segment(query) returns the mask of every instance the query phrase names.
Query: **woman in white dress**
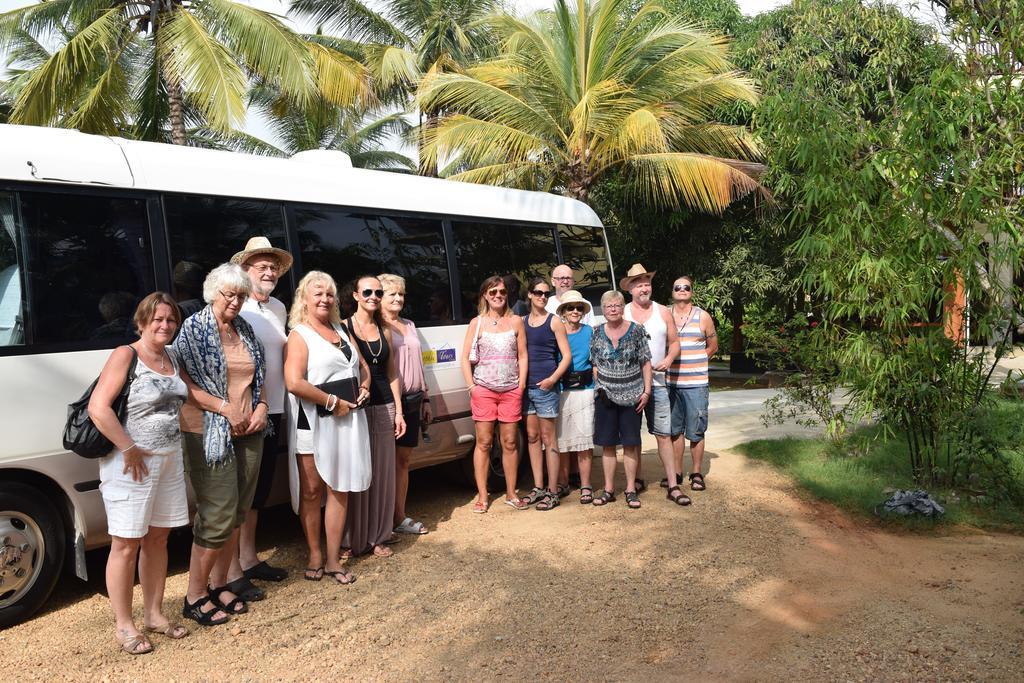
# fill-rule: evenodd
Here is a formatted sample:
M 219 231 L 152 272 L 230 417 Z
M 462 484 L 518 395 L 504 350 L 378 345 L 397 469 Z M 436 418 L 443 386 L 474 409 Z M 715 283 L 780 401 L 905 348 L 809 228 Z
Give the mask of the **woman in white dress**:
M 369 396 L 369 370 L 340 323 L 336 284 L 329 274 L 311 270 L 300 281 L 289 316 L 290 332 L 286 348 L 285 383 L 290 394 L 291 424 L 289 443 L 290 486 L 293 507 L 299 514 L 309 549 L 309 561 L 303 578 L 318 582 L 325 574 L 346 585 L 355 581 L 355 576 L 342 567 L 339 556 L 348 503 L 348 493 L 366 491 L 371 481 L 370 439 L 365 413 L 360 408 Z M 326 536 L 326 554 L 321 550 L 320 509 L 326 489 L 327 499 L 323 524 Z M 316 386 L 334 382 L 331 394 Z M 339 386 L 350 381 L 348 393 Z

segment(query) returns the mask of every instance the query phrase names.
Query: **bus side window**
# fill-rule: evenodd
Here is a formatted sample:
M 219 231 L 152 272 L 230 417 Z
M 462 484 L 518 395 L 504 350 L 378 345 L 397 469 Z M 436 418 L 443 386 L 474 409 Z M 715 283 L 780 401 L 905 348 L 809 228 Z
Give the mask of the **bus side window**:
M 295 213 L 302 263 L 304 271 L 323 270 L 334 277 L 339 287 L 339 305 L 343 318 L 352 314 L 355 305 L 350 284 L 351 280 L 361 275 L 396 274 L 406 279 L 406 301 L 402 315 L 420 326 L 452 324 L 448 268 L 441 223 L 439 219 L 357 213 L 337 208 L 305 205 L 295 207 Z
M 462 303 L 462 320 L 467 321 L 477 314 L 478 287 L 490 275 L 514 275 L 520 281 L 520 301 L 508 301 L 515 312 L 528 311 L 525 299 L 528 282 L 532 277 L 544 277 L 547 281 L 553 268 L 558 263 L 553 228 L 488 223 L 481 221 L 465 222 L 453 221 L 452 226 L 456 250 L 456 262 L 459 272 Z
M 145 200 L 125 197 L 19 191 L 21 214 L 28 239 L 27 280 L 30 284 L 32 344 L 83 344 L 89 347 L 102 347 L 130 341 L 136 337 L 132 316 L 136 303 L 155 289 Z
M 267 237 L 273 246 L 287 250 L 282 207 L 280 203 L 260 200 L 193 195 L 164 195 L 164 203 L 171 263 L 172 294 L 179 303 L 186 318 L 206 306 L 202 296 L 202 284 L 207 274 L 216 266 L 227 261 L 244 247 L 249 238 L 257 236 Z M 289 307 L 293 294 L 290 276 L 286 274 L 278 283 L 273 295 Z
M 22 273 L 18 257 L 19 247 L 18 227 L 16 223 L 15 197 L 12 193 L 0 192 L 0 347 L 22 345 L 25 341 L 24 334 Z
M 618 288 L 613 285 L 604 237 L 603 229 L 587 226 L 559 225 L 559 237 L 562 249 L 563 262 L 573 268 L 575 279 L 574 286 L 598 311 L 601 296 L 606 291 Z

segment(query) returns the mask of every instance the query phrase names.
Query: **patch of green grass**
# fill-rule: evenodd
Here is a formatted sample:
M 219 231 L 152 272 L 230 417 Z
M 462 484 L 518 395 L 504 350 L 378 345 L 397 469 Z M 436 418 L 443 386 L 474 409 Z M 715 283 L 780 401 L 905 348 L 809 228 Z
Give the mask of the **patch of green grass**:
M 906 445 L 902 439 L 883 439 L 878 428 L 866 427 L 853 433 L 842 450 L 822 439 L 787 438 L 759 440 L 742 444 L 736 448 L 749 457 L 767 462 L 790 476 L 806 491 L 847 511 L 873 517 L 875 508 L 888 498 L 890 489 L 921 489 L 914 484 Z M 976 492 L 924 488 L 946 508 L 946 514 L 936 522 L 919 518 L 885 517 L 886 522 L 909 528 L 930 528 L 936 525 L 962 524 L 984 528 L 1024 533 L 1024 506 L 1007 499 L 997 499 L 989 495 L 979 498 Z M 1011 486 L 1024 496 L 1024 451 L 1020 450 L 1024 440 L 1024 402 L 1000 401 L 985 425 L 987 434 L 996 442 L 1007 446 L 1002 452 L 1008 463 L 1005 471 Z

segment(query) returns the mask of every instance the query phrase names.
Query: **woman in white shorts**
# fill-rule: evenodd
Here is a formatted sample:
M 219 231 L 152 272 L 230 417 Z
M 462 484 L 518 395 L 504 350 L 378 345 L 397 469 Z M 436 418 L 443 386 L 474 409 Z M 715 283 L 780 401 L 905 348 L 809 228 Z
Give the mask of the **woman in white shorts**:
M 580 504 L 590 504 L 594 501 L 591 483 L 592 459 L 594 443 L 594 381 L 590 355 L 590 345 L 594 328 L 581 323 L 591 312 L 591 305 L 578 291 L 570 290 L 562 295 L 555 313 L 563 319 L 573 362 L 561 379 L 560 409 L 557 424 L 557 438 L 559 452 L 566 455 L 577 454 L 579 463 L 580 479 Z
M 340 323 L 336 283 L 326 272 L 310 271 L 299 283 L 289 316 L 290 333 L 287 341 L 285 367 L 285 384 L 290 393 L 290 409 L 289 460 L 292 503 L 299 515 L 308 546 L 309 556 L 304 579 L 317 582 L 327 574 L 338 584 L 347 585 L 355 582 L 355 575 L 343 568 L 339 558 L 350 492 L 366 491 L 371 483 L 370 436 L 363 403 L 369 398 L 369 370 L 355 343 Z M 327 494 L 323 525 L 326 536 L 326 555 L 321 547 L 321 510 L 325 489 Z
M 106 585 L 116 621 L 115 637 L 125 653 L 136 655 L 151 652 L 154 646 L 136 626 L 132 611 L 132 596 L 137 558 L 143 595 L 145 631 L 179 639 L 189 634 L 185 628 L 168 620 L 161 612 L 167 568 L 167 538 L 171 528 L 185 525 L 189 522 L 179 426 L 179 410 L 190 390 L 180 374 L 177 357 L 167 345 L 173 340 L 182 316 L 174 300 L 164 292 L 154 292 L 140 302 L 133 318 L 141 338 L 130 346 L 117 347 L 104 366 L 89 404 L 89 414 L 99 431 L 113 443 L 116 449 L 100 460 L 100 487 L 112 541 L 106 569 Z M 127 379 L 131 381 L 125 425 L 121 424 L 111 406 Z M 215 404 L 220 401 L 192 387 L 197 402 Z M 132 377 L 127 377 L 135 355 L 137 359 Z

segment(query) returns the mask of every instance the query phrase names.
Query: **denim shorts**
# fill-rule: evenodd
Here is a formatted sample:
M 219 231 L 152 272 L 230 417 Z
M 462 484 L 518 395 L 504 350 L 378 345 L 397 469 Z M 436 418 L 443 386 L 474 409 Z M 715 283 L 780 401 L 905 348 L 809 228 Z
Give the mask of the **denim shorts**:
M 530 415 L 536 414 L 540 418 L 554 418 L 558 417 L 559 411 L 559 392 L 546 390 L 534 387 L 529 387 L 527 393 L 527 397 L 525 401 L 525 414 Z
M 685 435 L 687 439 L 693 442 L 703 441 L 708 422 L 709 385 L 692 387 L 672 387 L 670 392 L 671 400 L 671 424 L 673 436 Z
M 672 432 L 672 418 L 670 396 L 670 391 L 666 386 L 653 385 L 651 397 L 644 409 L 644 414 L 650 434 L 661 436 L 670 436 Z

